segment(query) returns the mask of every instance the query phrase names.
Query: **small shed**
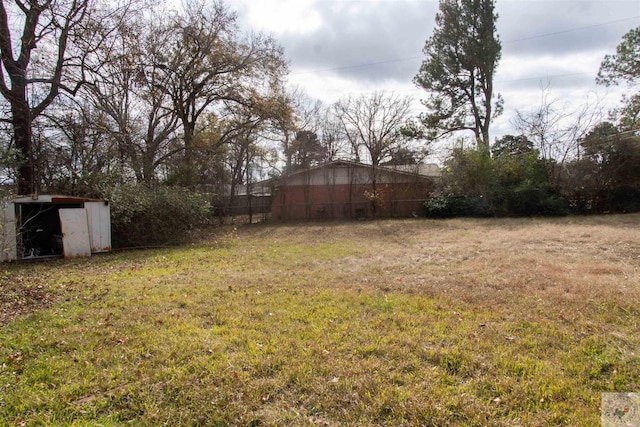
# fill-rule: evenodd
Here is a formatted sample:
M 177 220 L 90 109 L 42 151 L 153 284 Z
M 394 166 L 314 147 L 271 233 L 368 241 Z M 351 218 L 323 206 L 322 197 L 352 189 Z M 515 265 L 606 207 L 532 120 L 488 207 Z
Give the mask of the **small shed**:
M 274 181 L 271 212 L 274 219 L 280 220 L 365 218 L 370 216 L 381 217 L 410 217 L 422 214 L 424 201 L 430 197 L 439 174 L 439 168 L 432 164 L 397 166 L 376 166 L 350 161 L 338 160 L 282 176 Z
M 55 257 L 75 258 L 89 256 L 93 253 L 107 252 L 111 250 L 111 226 L 109 202 L 105 200 L 55 195 L 40 195 L 38 196 L 18 197 L 0 207 L 0 261 L 7 261 Z

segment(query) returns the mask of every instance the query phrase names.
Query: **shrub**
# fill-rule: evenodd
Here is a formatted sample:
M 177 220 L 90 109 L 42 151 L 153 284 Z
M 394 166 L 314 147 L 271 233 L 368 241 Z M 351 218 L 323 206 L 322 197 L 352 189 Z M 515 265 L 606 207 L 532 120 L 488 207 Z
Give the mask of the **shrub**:
M 611 211 L 623 213 L 640 211 L 640 189 L 629 186 L 620 186 L 612 190 L 609 203 Z
M 136 184 L 119 186 L 108 191 L 105 195 L 111 203 L 112 230 L 114 247 L 141 246 L 174 244 L 184 241 L 189 232 L 206 221 L 206 216 L 210 209 L 210 203 L 201 195 L 181 187 L 158 186 L 152 188 L 144 185 Z
M 468 206 L 466 198 L 464 195 L 454 194 L 448 194 L 446 195 L 441 195 L 435 196 L 427 200 L 424 205 L 426 216 L 433 218 L 449 218 L 459 216 L 465 216 L 468 212 Z
M 640 137 L 634 134 L 632 129 L 620 128 L 609 122 L 604 122 L 595 126 L 593 130 L 581 140 L 580 144 L 584 151 L 584 157 L 572 162 L 568 166 L 566 175 L 570 178 L 575 175 L 580 179 L 567 179 L 564 186 L 563 191 L 575 200 L 578 207 L 583 211 L 596 213 L 611 212 L 632 212 L 640 210 Z
M 501 141 L 497 141 L 493 156 L 481 151 L 472 149 L 455 149 L 445 164 L 437 195 L 425 203 L 426 216 L 440 218 L 462 216 L 484 217 L 501 216 L 563 215 L 568 212 L 568 203 L 552 191 L 548 180 L 549 175 L 547 163 L 540 159 L 538 153 L 524 137 L 511 137 Z

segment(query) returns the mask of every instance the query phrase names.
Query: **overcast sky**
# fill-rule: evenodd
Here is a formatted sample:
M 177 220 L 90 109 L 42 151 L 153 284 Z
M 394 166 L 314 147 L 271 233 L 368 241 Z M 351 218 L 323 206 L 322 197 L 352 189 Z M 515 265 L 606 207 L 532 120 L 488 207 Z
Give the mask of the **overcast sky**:
M 289 84 L 299 87 L 312 97 L 330 103 L 350 94 L 357 95 L 370 93 L 376 90 L 394 91 L 398 94 L 426 98 L 426 92 L 416 89 L 412 82 L 424 57 L 422 49 L 427 38 L 432 35 L 438 6 L 438 0 L 228 0 L 231 7 L 237 11 L 243 24 L 272 35 L 281 43 L 290 62 Z M 512 132 L 511 120 L 516 110 L 531 110 L 540 105 L 543 87 L 549 87 L 549 97 L 570 108 L 597 101 L 608 107 L 617 106 L 623 88 L 603 88 L 595 85 L 595 78 L 604 55 L 613 52 L 624 34 L 631 29 L 640 26 L 640 0 L 496 0 L 498 34 L 502 43 L 502 56 L 495 81 L 497 90 L 505 99 L 505 112 L 492 128 L 492 137 Z

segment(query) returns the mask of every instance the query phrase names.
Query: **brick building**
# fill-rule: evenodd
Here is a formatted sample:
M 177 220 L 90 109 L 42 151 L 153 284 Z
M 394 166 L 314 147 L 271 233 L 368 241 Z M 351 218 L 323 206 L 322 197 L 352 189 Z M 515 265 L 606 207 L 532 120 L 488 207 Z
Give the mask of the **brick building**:
M 338 219 L 377 217 L 408 217 L 422 214 L 423 204 L 431 193 L 439 173 L 438 165 L 376 166 L 347 161 L 335 161 L 308 169 L 291 173 L 277 179 L 273 182 L 271 212 L 272 219 L 281 220 Z

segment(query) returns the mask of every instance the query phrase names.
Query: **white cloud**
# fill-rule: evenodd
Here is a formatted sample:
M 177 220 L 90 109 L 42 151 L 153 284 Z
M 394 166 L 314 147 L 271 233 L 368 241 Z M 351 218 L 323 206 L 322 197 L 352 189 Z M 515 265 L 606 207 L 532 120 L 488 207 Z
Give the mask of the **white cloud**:
M 411 81 L 417 72 L 423 57 L 421 50 L 426 39 L 431 36 L 438 5 L 438 0 L 230 0 L 232 8 L 237 9 L 242 22 L 252 29 L 270 33 L 282 43 L 291 66 L 290 85 L 299 87 L 312 97 L 330 103 L 349 95 L 369 94 L 381 90 L 415 97 L 416 110 L 421 110 L 419 100 L 429 96 L 426 92 L 415 88 Z M 595 77 L 604 54 L 613 52 L 624 34 L 630 29 L 640 25 L 640 2 L 635 0 L 502 0 L 497 2 L 498 31 L 503 44 L 502 58 L 498 67 L 495 90 L 503 95 L 505 102 L 505 114 L 494 122 L 492 134 L 496 136 L 514 132 L 509 122 L 517 110 L 536 109 L 540 104 L 543 89 L 550 86 L 551 96 L 577 107 L 595 95 L 608 108 L 617 107 L 623 88 L 605 88 L 595 85 Z
M 302 69 L 290 75 L 288 80 L 291 86 L 303 88 L 307 94 L 313 98 L 322 100 L 324 103 L 329 104 L 335 102 L 344 97 L 352 95 L 357 96 L 364 93 L 369 93 L 375 91 L 368 85 L 360 84 L 357 80 L 353 80 L 341 77 L 332 72 L 326 72 L 310 71 Z
M 324 23 L 320 14 L 316 9 L 314 0 L 239 0 L 237 5 L 242 11 L 249 25 L 253 28 L 277 35 L 288 34 L 299 35 L 316 32 Z

